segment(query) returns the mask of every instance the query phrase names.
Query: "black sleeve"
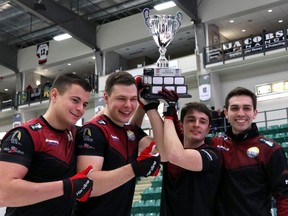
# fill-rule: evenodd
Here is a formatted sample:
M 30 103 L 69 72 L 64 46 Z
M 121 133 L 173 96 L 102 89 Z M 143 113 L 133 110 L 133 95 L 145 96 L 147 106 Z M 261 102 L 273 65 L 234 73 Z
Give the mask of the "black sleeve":
M 274 197 L 279 201 L 284 199 L 284 196 L 287 204 L 288 198 L 288 169 L 287 160 L 283 149 L 279 148 L 272 154 L 267 167 L 267 174 L 271 187 L 272 192 Z
M 25 166 L 28 168 L 30 165 L 34 152 L 34 144 L 32 139 L 29 133 L 25 128 L 20 127 L 12 130 L 7 133 L 2 141 L 1 146 L 0 157 L 0 161 L 4 161 L 8 162 L 17 163 Z
M 143 138 L 147 136 L 148 136 L 143 129 L 135 125 L 136 129 L 137 127 L 137 131 L 138 137 L 137 135 L 138 141 L 138 142 Z
M 216 148 L 212 147 L 208 147 L 210 148 L 203 148 L 199 150 L 200 155 L 201 154 L 203 166 L 203 171 L 211 171 L 215 170 L 216 171 L 220 169 L 221 169 L 221 156 L 219 152 Z
M 106 142 L 105 136 L 102 130 L 98 127 L 92 124 L 89 124 L 84 126 L 77 132 L 76 139 L 76 155 L 79 156 L 79 155 L 104 156 L 105 149 L 107 141 Z

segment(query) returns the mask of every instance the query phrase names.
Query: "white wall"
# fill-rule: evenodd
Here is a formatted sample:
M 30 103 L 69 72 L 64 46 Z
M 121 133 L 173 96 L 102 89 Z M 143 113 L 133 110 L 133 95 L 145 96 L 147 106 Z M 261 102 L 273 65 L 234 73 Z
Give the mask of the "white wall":
M 198 8 L 198 14 L 202 22 L 208 22 L 213 23 L 215 20 L 223 18 L 235 17 L 242 14 L 249 13 L 259 10 L 264 7 L 271 6 L 279 5 L 287 2 L 287 0 L 233 0 L 207 0 L 203 1 L 200 1 L 201 3 Z
M 46 67 L 48 67 L 51 65 L 56 64 L 54 63 L 64 62 L 72 58 L 84 56 L 88 54 L 93 54 L 93 50 L 92 49 L 73 38 L 72 38 L 62 41 L 58 41 L 58 42 L 53 40 L 49 42 L 49 52 L 47 60 Z M 20 72 L 30 71 L 34 71 L 35 69 L 39 67 L 38 61 L 38 57 L 36 56 L 36 52 L 37 46 L 32 46 L 24 49 L 20 49 L 18 53 L 18 67 Z

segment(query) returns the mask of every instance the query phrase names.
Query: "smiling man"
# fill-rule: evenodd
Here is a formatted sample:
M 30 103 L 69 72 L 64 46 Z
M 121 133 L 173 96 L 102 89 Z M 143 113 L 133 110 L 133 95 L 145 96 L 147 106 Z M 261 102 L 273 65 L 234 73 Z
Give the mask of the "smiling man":
M 198 215 L 212 216 L 214 212 L 214 203 L 217 189 L 221 174 L 221 155 L 217 149 L 205 143 L 205 136 L 209 133 L 211 124 L 212 116 L 210 111 L 204 103 L 196 102 L 187 103 L 181 110 L 180 121 L 179 123 L 175 107 L 179 99 L 177 93 L 164 88 L 158 93 L 162 96 L 160 100 L 164 101 L 164 122 L 161 118 L 157 109 L 157 101 L 149 99 L 145 99 L 141 97 L 142 86 L 138 85 L 139 91 L 138 93 L 140 102 L 139 103 L 145 111 L 148 117 L 152 127 L 158 150 L 161 156 L 161 161 L 163 165 L 163 176 L 160 212 L 160 216 L 200 216 Z
M 150 154 L 155 144 L 152 140 L 152 137 L 148 136 L 141 128 L 133 124 L 128 123 L 135 111 L 138 105 L 137 98 L 137 90 L 134 77 L 127 72 L 124 71 L 112 73 L 106 80 L 105 90 L 103 98 L 105 102 L 104 114 L 95 116 L 81 128 L 77 136 L 77 151 L 78 155 L 77 160 L 77 167 L 80 170 L 88 164 L 93 164 L 93 171 L 89 175 L 95 182 L 92 192 L 92 197 L 88 199 L 85 203 L 78 203 L 78 208 L 75 212 L 75 215 L 95 216 L 100 215 L 113 216 L 117 215 L 126 216 L 130 216 L 134 192 L 136 181 L 136 177 L 145 177 L 156 174 L 159 167 L 160 161 L 159 154 Z M 137 151 L 144 149 L 139 156 Z
M 231 125 L 224 135 L 218 135 L 211 140 L 211 144 L 219 149 L 222 154 L 223 162 L 223 175 L 220 182 L 220 188 L 217 203 L 217 216 L 225 216 L 229 215 L 238 216 L 269 216 L 271 207 L 271 198 L 274 197 L 276 201 L 277 211 L 278 216 L 288 216 L 288 167 L 284 152 L 280 145 L 274 141 L 266 138 L 259 134 L 256 124 L 252 123 L 257 114 L 257 99 L 255 94 L 249 90 L 241 87 L 238 87 L 229 92 L 225 100 L 225 115 Z
M 68 73 L 57 76 L 52 85 L 49 97 L 49 105 L 45 114 L 30 120 L 18 127 L 11 129 L 5 136 L 2 141 L 2 147 L 0 153 L 0 206 L 7 207 L 5 216 L 29 216 L 33 215 L 52 216 L 70 216 L 74 207 L 75 199 L 85 201 L 89 196 L 93 183 L 86 175 L 91 168 L 83 172 L 76 175 L 75 144 L 75 137 L 77 128 L 75 124 L 85 112 L 89 101 L 90 93 L 93 87 L 82 77 L 72 73 Z

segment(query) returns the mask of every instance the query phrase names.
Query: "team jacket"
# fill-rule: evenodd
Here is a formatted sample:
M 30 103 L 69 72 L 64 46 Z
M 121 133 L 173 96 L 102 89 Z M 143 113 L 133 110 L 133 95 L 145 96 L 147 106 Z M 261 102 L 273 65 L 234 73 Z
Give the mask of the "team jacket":
M 252 128 L 244 134 L 234 135 L 231 129 L 228 129 L 225 135 L 218 135 L 211 140 L 211 144 L 219 149 L 222 154 L 223 162 L 223 173 L 221 181 L 217 203 L 218 208 L 217 215 L 222 216 L 270 216 L 271 202 L 272 195 L 276 199 L 277 211 L 278 216 L 288 216 L 288 170 L 287 161 L 283 150 L 279 144 L 272 140 L 266 138 L 259 134 L 256 124 L 252 124 Z
M 27 167 L 28 172 L 24 178 L 25 180 L 33 182 L 47 182 L 60 180 L 71 177 L 75 174 L 76 170 L 75 149 L 74 138 L 76 134 L 76 128 L 72 128 L 64 131 L 53 129 L 43 117 L 38 117 L 8 132 L 3 139 L 0 155 L 0 161 L 4 161 L 13 163 L 17 163 Z M 55 216 L 70 216 L 73 208 L 74 200 L 62 197 L 49 200 L 32 205 L 21 207 L 8 207 L 5 216 Z
M 135 125 L 128 124 L 123 127 L 121 127 L 112 122 L 107 116 L 103 115 L 88 122 L 82 127 L 77 135 L 77 155 L 87 155 L 104 157 L 104 161 L 102 169 L 107 171 L 116 169 L 130 163 L 136 159 L 138 155 L 138 142 L 146 135 L 143 130 Z M 113 216 L 117 215 L 126 216 L 130 216 L 133 197 L 136 183 L 135 178 L 119 187 L 101 196 L 89 198 L 85 203 L 78 203 L 78 208 L 74 214 L 81 216 L 83 215 L 88 216 Z

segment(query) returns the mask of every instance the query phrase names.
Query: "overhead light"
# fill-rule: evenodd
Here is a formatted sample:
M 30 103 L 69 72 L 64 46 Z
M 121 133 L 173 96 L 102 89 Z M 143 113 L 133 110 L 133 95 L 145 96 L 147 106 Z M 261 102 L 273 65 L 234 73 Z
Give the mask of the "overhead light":
M 277 21 L 280 23 L 281 23 L 284 21 L 282 20 Z
M 246 30 L 244 29 L 242 29 L 242 32 L 246 32 Z
M 7 88 L 3 90 L 7 92 L 9 90 Z
M 234 20 L 231 20 L 228 22 L 233 23 L 234 23 Z
M 59 35 L 52 38 L 56 41 L 60 41 L 65 40 L 71 38 L 72 38 L 72 36 L 66 33 Z
M 176 6 L 176 4 L 172 1 L 167 1 L 169 2 L 162 3 L 154 6 L 154 9 L 158 11 L 170 8 Z
M 271 13 L 272 11 L 272 9 L 269 9 L 268 12 Z

